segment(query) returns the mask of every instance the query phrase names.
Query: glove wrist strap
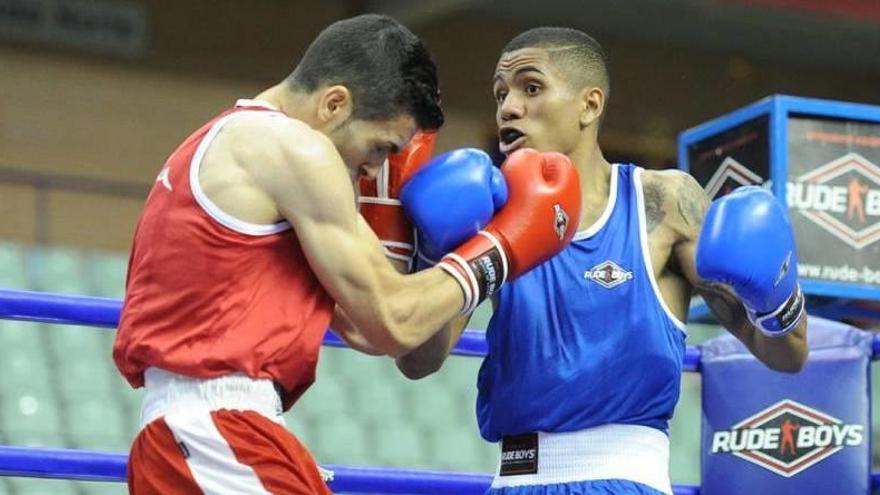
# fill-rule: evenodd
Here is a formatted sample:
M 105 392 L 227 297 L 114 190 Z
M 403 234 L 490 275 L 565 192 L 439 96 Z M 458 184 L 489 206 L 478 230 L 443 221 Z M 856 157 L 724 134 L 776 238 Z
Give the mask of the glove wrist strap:
M 773 311 L 765 314 L 758 314 L 750 308 L 746 307 L 749 320 L 766 336 L 773 338 L 783 337 L 795 329 L 805 313 L 805 298 L 800 288 L 799 284 L 795 284 L 795 289 L 786 301 Z
M 485 299 L 493 296 L 506 280 L 508 272 L 508 263 L 506 254 L 497 238 L 489 232 L 481 231 L 476 238 L 455 251 L 444 256 L 439 265 L 459 282 L 465 295 L 465 302 L 462 309 L 462 314 L 470 313 Z

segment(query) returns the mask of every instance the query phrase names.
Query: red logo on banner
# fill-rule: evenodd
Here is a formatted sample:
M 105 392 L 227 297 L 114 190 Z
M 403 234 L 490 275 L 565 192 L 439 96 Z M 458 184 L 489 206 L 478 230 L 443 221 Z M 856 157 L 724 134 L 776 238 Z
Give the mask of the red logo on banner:
M 841 157 L 800 176 L 797 182 L 787 184 L 787 204 L 798 211 L 829 233 L 856 249 L 861 249 L 880 239 L 880 168 L 859 154 L 851 152 Z
M 836 418 L 817 410 L 791 400 L 783 400 L 734 425 L 730 430 L 716 431 L 712 437 L 711 454 L 731 454 L 782 476 L 790 478 L 847 447 L 859 446 L 864 442 L 864 426 L 859 424 L 845 424 Z

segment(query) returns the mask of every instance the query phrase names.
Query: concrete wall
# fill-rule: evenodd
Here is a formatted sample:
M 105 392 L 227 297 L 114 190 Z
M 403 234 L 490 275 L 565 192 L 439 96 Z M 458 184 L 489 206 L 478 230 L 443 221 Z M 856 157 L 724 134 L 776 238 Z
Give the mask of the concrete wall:
M 67 49 L 0 41 L 0 216 L 0 239 L 126 250 L 147 188 L 167 155 L 192 130 L 240 97 L 249 97 L 287 75 L 310 40 L 328 23 L 357 11 L 357 2 L 264 0 L 248 3 L 246 12 L 236 0 L 178 2 L 169 0 L 146 0 L 151 41 L 146 52 L 134 58 L 100 56 Z M 676 138 L 679 131 L 773 93 L 782 93 L 880 103 L 877 78 L 798 67 L 780 67 L 756 64 L 738 55 L 701 52 L 699 47 L 647 46 L 595 32 L 611 58 L 613 96 L 601 140 L 607 155 L 621 159 L 632 159 L 652 167 L 673 164 Z M 466 14 L 458 14 L 414 23 L 412 28 L 426 39 L 438 62 L 448 123 L 440 135 L 440 150 L 461 146 L 486 146 L 494 132 L 494 104 L 491 97 L 491 76 L 498 53 L 507 40 L 524 27 Z M 24 170 L 36 173 L 125 182 L 142 194 L 123 196 L 36 188 L 3 180 L 3 169 Z

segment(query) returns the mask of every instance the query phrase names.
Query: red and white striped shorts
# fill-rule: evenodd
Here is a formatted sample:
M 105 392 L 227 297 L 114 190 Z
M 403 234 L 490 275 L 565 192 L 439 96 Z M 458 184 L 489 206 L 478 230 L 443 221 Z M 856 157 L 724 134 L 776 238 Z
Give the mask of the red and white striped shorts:
M 219 392 L 216 380 L 209 384 L 207 395 L 204 383 L 181 385 L 177 376 L 171 384 L 165 383 L 150 388 L 148 380 L 144 411 L 148 421 L 134 441 L 128 463 L 128 489 L 133 495 L 172 494 L 262 494 L 318 495 L 331 493 L 322 478 L 316 463 L 304 446 L 284 427 L 279 415 L 274 421 L 264 413 L 246 408 L 216 408 L 218 402 L 241 402 L 242 397 L 259 395 L 252 386 L 242 395 L 241 382 L 230 388 L 227 380 L 222 380 Z M 199 407 L 206 396 L 211 397 L 212 407 Z M 149 407 L 160 403 L 163 414 L 157 416 L 158 409 Z M 193 401 L 192 390 L 198 390 L 201 397 Z

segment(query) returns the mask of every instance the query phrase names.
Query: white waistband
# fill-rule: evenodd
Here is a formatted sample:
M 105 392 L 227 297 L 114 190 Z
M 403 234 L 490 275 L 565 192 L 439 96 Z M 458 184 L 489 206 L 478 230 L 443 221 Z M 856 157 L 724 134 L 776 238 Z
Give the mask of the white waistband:
M 271 379 L 254 379 L 240 373 L 209 379 L 201 379 L 183 376 L 162 369 L 150 367 L 145 372 L 145 393 L 142 405 L 141 418 L 141 428 L 158 418 L 167 414 L 191 411 L 211 411 L 221 409 L 244 410 L 254 411 L 279 424 L 284 424 L 281 400 Z
M 538 464 L 537 473 L 505 476 L 496 475 L 491 488 L 533 485 L 543 485 L 605 479 L 624 479 L 644 484 L 665 493 L 672 494 L 670 479 L 668 475 L 669 441 L 666 434 L 653 428 L 635 425 L 610 424 L 574 432 L 556 433 L 538 432 Z

